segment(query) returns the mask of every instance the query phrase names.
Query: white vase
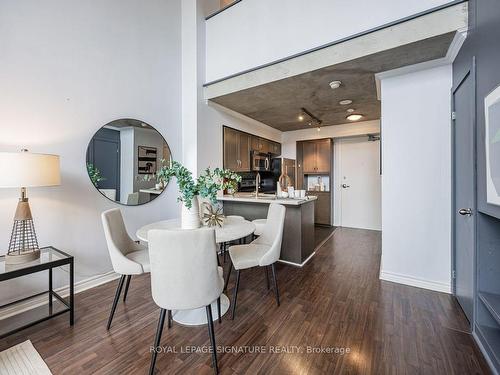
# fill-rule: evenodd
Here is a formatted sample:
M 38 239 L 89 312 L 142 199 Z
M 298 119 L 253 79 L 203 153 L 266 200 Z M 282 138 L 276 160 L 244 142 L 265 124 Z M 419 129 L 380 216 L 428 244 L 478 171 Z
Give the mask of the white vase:
M 196 195 L 191 202 L 191 208 L 187 208 L 184 204 L 182 205 L 181 220 L 181 229 L 195 229 L 200 228 L 201 224 L 199 213 L 199 209 L 198 198 Z

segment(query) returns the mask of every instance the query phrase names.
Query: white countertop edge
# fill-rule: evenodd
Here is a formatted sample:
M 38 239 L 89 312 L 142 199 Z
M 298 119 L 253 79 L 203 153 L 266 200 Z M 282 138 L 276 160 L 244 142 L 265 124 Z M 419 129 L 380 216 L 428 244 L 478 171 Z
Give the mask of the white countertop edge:
M 291 205 L 298 206 L 315 200 L 318 198 L 315 196 L 309 196 L 304 199 L 292 199 L 288 198 L 286 199 L 282 198 L 276 199 L 256 198 L 252 197 L 237 197 L 226 195 L 216 198 L 220 201 L 244 202 L 247 203 L 258 203 L 267 204 L 274 203 L 286 205 Z

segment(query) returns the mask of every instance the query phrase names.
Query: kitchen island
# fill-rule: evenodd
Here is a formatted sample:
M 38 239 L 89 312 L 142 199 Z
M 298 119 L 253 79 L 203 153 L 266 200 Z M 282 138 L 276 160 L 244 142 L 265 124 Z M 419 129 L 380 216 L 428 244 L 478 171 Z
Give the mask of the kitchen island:
M 223 203 L 224 215 L 239 215 L 244 217 L 248 220 L 261 219 L 266 219 L 269 206 L 272 203 L 282 204 L 286 207 L 286 211 L 282 245 L 280 260 L 295 265 L 302 266 L 314 254 L 315 246 L 314 217 L 315 196 L 311 196 L 301 199 L 278 199 L 273 196 L 264 194 L 257 197 L 250 194 L 244 194 L 238 193 L 234 195 L 225 195 L 217 198 Z

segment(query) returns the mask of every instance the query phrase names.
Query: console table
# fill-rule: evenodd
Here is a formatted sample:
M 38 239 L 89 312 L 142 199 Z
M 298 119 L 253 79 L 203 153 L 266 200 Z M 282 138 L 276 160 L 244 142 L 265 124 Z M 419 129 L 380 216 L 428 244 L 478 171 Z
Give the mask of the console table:
M 64 252 L 53 247 L 45 247 L 40 250 L 40 258 L 36 260 L 22 264 L 10 265 L 5 264 L 5 256 L 0 256 L 0 282 L 39 272 L 48 270 L 48 290 L 43 292 L 20 299 L 0 306 L 0 310 L 24 301 L 47 294 L 48 298 L 47 304 L 42 305 L 16 315 L 0 320 L 0 339 L 26 328 L 65 313 L 69 311 L 69 319 L 70 325 L 74 325 L 74 258 Z M 69 265 L 69 302 L 53 290 L 53 269 L 65 265 Z

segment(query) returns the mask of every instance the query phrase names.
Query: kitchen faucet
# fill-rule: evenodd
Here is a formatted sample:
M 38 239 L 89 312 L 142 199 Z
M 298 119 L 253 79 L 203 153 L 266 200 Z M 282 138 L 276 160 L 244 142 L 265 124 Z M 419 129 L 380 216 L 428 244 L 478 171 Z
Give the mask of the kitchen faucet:
M 255 185 L 256 189 L 255 192 L 255 196 L 257 199 L 259 192 L 259 188 L 261 181 L 261 177 L 259 172 L 257 172 L 256 175 Z

